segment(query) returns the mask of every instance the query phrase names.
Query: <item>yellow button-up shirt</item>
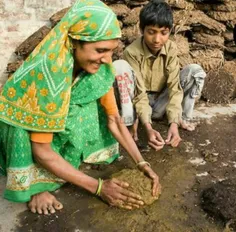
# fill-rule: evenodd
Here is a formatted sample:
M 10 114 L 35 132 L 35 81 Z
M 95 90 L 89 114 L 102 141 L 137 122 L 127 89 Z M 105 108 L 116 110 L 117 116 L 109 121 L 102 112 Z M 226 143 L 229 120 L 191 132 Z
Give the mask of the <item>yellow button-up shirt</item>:
M 168 89 L 169 100 L 166 108 L 166 112 L 169 123 L 173 123 L 174 122 L 178 124 L 182 113 L 182 109 L 181 105 L 183 97 L 183 93 L 182 89 L 180 85 L 179 77 L 180 69 L 179 64 L 179 60 L 177 56 L 177 48 L 175 43 L 169 40 L 166 43 L 161 49 L 157 56 L 155 56 L 151 53 L 141 37 L 135 41 L 125 49 L 124 54 L 124 59 L 130 64 L 133 69 L 135 73 L 136 79 L 136 92 L 133 101 L 137 114 L 143 124 L 147 123 L 151 123 L 152 108 L 149 104 L 147 92 L 156 92 L 158 95 L 162 91 L 167 87 Z

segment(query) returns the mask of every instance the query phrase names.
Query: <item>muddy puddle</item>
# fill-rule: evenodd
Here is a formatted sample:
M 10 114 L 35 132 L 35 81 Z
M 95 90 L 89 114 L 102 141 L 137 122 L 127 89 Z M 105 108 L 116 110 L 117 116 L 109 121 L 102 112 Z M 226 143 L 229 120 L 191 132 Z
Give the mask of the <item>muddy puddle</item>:
M 143 154 L 146 160 L 151 163 L 152 168 L 156 171 L 159 176 L 162 187 L 162 193 L 159 199 L 152 204 L 143 208 L 131 211 L 110 207 L 99 199 L 83 190 L 69 184 L 65 185 L 62 189 L 55 193 L 58 198 L 64 205 L 64 209 L 54 215 L 44 216 L 34 215 L 27 211 L 19 214 L 20 226 L 14 231 L 27 232 L 25 231 L 42 232 L 46 231 L 55 232 L 124 232 L 222 232 L 225 227 L 224 223 L 219 220 L 209 217 L 206 212 L 201 209 L 201 195 L 204 189 L 221 179 L 226 179 L 236 174 L 236 154 L 235 117 L 218 117 L 208 122 L 202 121 L 194 132 L 188 132 L 181 130 L 180 133 L 183 140 L 181 144 L 178 148 L 165 147 L 162 151 L 156 152 L 152 150 Z M 92 167 L 85 164 L 82 166 L 82 170 L 91 176 L 98 177 L 107 178 L 113 174 L 125 168 L 134 169 L 135 166 L 126 153 L 122 151 L 122 157 L 111 165 L 107 166 L 100 166 Z M 162 121 L 154 126 L 161 131 L 164 137 L 167 133 L 167 125 Z

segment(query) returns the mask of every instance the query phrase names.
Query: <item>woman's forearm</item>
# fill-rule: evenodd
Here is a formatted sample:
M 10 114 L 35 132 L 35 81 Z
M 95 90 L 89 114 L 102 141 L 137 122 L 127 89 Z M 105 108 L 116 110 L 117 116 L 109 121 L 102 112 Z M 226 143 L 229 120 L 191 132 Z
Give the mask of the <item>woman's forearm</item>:
M 59 155 L 52 150 L 50 145 L 49 143 L 45 144 L 43 144 L 32 142 L 32 148 L 34 156 L 37 162 L 41 165 L 51 173 L 64 180 L 71 183 L 83 188 L 92 193 L 95 193 L 97 189 L 98 184 L 97 180 L 91 177 L 76 169 L 65 160 Z
M 121 117 L 117 115 L 109 115 L 108 118 L 108 127 L 111 132 L 116 139 L 129 154 L 133 159 L 135 162 L 136 163 L 137 163 L 144 160 L 139 151 L 133 139 L 128 130 Z

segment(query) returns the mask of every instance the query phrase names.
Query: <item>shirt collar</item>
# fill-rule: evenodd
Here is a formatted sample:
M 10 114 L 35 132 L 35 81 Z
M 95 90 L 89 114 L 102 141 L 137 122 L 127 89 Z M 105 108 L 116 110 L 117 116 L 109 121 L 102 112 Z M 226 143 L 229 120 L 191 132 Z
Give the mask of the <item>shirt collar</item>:
M 144 41 L 143 36 L 141 40 L 143 51 L 143 56 L 144 54 L 145 58 L 149 58 L 152 57 L 156 58 L 156 56 L 151 53 Z M 167 54 L 165 46 L 165 44 L 161 49 L 158 55 L 158 56 L 161 55 L 167 55 Z

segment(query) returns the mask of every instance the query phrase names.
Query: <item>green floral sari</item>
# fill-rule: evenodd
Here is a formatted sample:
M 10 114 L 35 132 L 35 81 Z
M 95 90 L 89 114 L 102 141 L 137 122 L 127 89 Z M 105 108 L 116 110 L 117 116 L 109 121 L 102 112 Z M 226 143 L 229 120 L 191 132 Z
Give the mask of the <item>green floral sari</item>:
M 114 79 L 114 72 L 111 64 L 103 64 L 96 74 L 81 72 L 72 85 L 73 58 L 72 45 L 72 39 L 87 41 L 99 41 L 120 38 L 121 34 L 118 22 L 114 13 L 104 4 L 97 0 L 81 0 L 76 2 L 70 10 L 61 21 L 45 38 L 36 48 L 23 64 L 5 84 L 0 95 L 0 173 L 7 175 L 7 185 L 3 196 L 9 200 L 19 202 L 26 202 L 30 200 L 31 196 L 39 192 L 52 191 L 60 187 L 64 182 L 34 162 L 32 154 L 29 131 L 54 132 L 52 148 L 77 169 L 82 161 L 90 163 L 110 163 L 118 157 L 118 144 L 109 132 L 107 126 L 106 116 L 99 99 L 110 90 Z

